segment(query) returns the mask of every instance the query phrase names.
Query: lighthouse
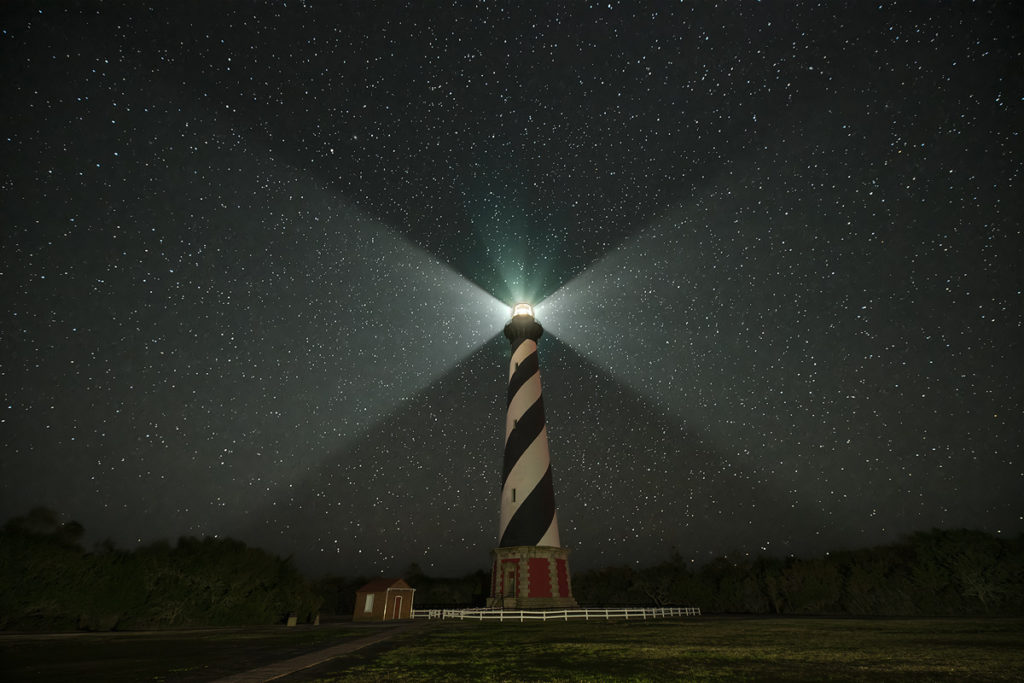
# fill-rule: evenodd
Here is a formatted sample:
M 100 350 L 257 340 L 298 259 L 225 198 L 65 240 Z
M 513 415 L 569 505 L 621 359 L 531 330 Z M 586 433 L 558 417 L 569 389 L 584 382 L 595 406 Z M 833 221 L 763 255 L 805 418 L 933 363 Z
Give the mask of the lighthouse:
M 503 328 L 511 347 L 506 409 L 505 441 L 500 502 L 499 544 L 493 551 L 489 606 L 509 608 L 543 608 L 576 606 L 571 590 L 567 550 L 560 545 L 551 466 L 542 396 L 537 343 L 544 330 L 534 317 L 530 304 L 518 304 L 513 308 L 511 320 Z

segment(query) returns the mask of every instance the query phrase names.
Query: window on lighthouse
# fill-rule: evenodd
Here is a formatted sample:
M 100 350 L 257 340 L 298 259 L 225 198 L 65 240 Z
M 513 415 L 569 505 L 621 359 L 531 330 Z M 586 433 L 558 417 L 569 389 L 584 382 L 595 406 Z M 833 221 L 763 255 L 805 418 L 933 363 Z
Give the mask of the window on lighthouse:
M 512 490 L 512 502 L 516 502 L 516 490 L 514 487 Z

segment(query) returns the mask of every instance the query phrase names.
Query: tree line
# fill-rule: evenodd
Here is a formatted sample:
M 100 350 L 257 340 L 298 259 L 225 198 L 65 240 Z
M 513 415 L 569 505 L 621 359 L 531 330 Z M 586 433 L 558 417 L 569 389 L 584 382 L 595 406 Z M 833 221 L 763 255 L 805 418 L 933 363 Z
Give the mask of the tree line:
M 289 561 L 231 539 L 181 537 L 174 546 L 164 540 L 132 551 L 116 549 L 110 541 L 99 544 L 93 552 L 86 552 L 80 544 L 85 529 L 76 522 L 60 523 L 55 512 L 40 507 L 8 521 L 0 531 L 0 629 L 37 630 L 136 630 L 174 627 L 270 624 L 281 622 L 293 611 L 301 621 L 317 613 L 322 599 Z
M 649 567 L 616 566 L 575 573 L 572 580 L 574 597 L 583 606 L 615 606 L 634 605 L 699 607 L 706 613 L 861 615 L 865 616 L 1024 615 L 1024 535 L 1008 540 L 980 531 L 959 529 L 915 533 L 895 544 L 827 554 L 818 558 L 720 557 L 699 566 L 674 551 L 665 561 Z M 482 606 L 488 593 L 489 577 L 483 570 L 455 578 L 429 577 L 414 563 L 402 575 L 416 590 L 416 607 Z M 320 580 L 316 588 L 324 599 L 324 610 L 339 614 L 351 614 L 355 591 L 366 579 L 337 577 Z
M 356 592 L 369 577 L 331 577 L 309 582 L 290 561 L 232 539 L 181 537 L 174 546 L 164 540 L 127 552 L 106 541 L 87 553 L 80 544 L 85 530 L 76 522 L 60 523 L 54 511 L 40 508 L 10 520 L 0 530 L 0 629 L 37 630 L 122 630 L 282 623 L 293 612 L 302 623 L 319 613 L 351 616 Z M 619 566 L 580 572 L 573 575 L 573 592 L 579 604 L 589 606 L 648 605 L 698 606 L 706 613 L 874 615 L 914 616 L 1024 614 L 1024 535 L 1008 540 L 984 532 L 960 529 L 919 532 L 891 545 L 827 554 L 818 558 L 720 557 L 699 567 L 675 551 L 665 561 L 646 568 Z M 487 595 L 490 576 L 483 569 L 457 578 L 429 577 L 414 563 L 402 575 L 416 590 L 416 607 L 482 606 Z
M 613 567 L 579 573 L 573 576 L 573 591 L 580 604 L 606 605 L 635 604 L 694 606 L 707 613 L 869 615 L 890 616 L 1024 615 L 1024 536 L 1006 540 L 978 530 L 935 530 L 912 534 L 896 544 L 827 554 L 819 558 L 720 557 L 698 568 L 675 552 L 664 562 L 648 568 Z

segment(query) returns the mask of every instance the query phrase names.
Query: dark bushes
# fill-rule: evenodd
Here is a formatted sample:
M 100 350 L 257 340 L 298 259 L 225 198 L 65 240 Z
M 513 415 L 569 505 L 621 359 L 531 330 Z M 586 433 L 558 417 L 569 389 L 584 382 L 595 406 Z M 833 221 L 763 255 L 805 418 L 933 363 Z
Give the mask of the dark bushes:
M 596 605 L 637 604 L 699 606 L 706 612 L 739 613 L 884 615 L 1024 615 L 1024 538 L 1002 539 L 977 530 L 933 530 L 915 534 L 894 545 L 836 553 L 813 559 L 740 558 L 720 557 L 698 569 L 677 554 L 660 565 L 640 570 L 624 567 L 583 572 L 574 576 L 574 593 L 579 603 Z
M 279 623 L 293 610 L 303 619 L 319 610 L 320 599 L 289 561 L 230 539 L 182 537 L 174 547 L 164 541 L 132 551 L 118 550 L 109 543 L 101 544 L 95 553 L 87 553 L 78 545 L 83 529 L 76 523 L 60 524 L 53 512 L 40 508 L 8 522 L 0 533 L 0 628 L 63 630 L 147 629 L 189 626 L 216 626 Z

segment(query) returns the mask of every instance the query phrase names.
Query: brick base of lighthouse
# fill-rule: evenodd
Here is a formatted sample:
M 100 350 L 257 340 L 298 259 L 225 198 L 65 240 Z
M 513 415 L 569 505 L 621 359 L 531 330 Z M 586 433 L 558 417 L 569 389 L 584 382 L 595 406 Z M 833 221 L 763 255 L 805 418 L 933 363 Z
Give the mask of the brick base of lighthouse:
M 569 549 L 547 546 L 512 546 L 495 548 L 491 553 L 492 561 L 490 595 L 486 603 L 488 607 L 517 609 L 577 607 L 577 603 L 572 595 L 568 559 Z

